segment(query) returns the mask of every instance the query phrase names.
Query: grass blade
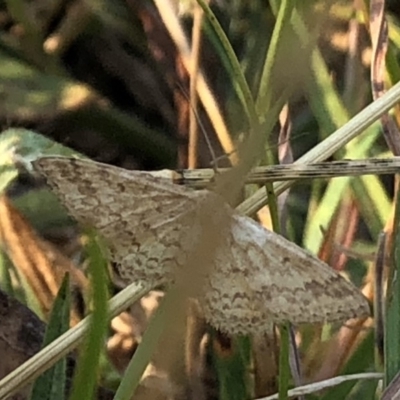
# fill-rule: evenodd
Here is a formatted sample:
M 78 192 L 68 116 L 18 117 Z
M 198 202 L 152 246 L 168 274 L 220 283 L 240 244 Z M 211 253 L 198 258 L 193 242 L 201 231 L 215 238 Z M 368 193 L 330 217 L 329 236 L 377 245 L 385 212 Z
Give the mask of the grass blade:
M 108 291 L 107 265 L 99 244 L 98 240 L 94 239 L 94 235 L 91 235 L 92 239 L 90 241 L 87 249 L 90 261 L 89 266 L 92 288 L 92 294 L 93 310 L 90 330 L 88 336 L 83 345 L 83 352 L 75 375 L 73 388 L 70 400 L 92 399 L 97 381 L 97 377 L 99 369 L 100 355 L 103 349 L 105 337 L 108 325 L 107 303 Z
M 43 374 L 37 379 L 33 387 L 30 400 L 63 400 L 65 397 L 66 375 L 66 360 L 64 358 Z M 66 275 L 59 290 L 51 312 L 42 347 L 46 346 L 69 329 L 70 313 L 70 303 L 69 276 Z
M 384 385 L 386 388 L 400 370 L 400 278 L 400 236 L 398 226 L 400 219 L 400 200 L 398 188 L 397 189 L 397 197 L 395 207 L 394 230 L 395 234 L 393 242 L 393 262 L 388 282 L 386 305 L 385 338 L 384 339 L 385 363 L 385 374 Z

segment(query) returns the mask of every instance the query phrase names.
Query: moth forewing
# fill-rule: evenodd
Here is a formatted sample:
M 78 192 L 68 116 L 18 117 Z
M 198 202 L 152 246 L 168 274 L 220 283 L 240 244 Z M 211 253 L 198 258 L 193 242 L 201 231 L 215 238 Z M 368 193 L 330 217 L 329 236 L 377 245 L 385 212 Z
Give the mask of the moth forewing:
M 350 318 L 368 316 L 370 312 L 368 301 L 354 285 L 347 281 L 329 266 L 303 249 L 279 235 L 267 230 L 249 218 L 234 214 L 229 236 L 224 247 L 218 249 L 217 258 L 219 264 L 215 269 L 205 290 L 204 308 L 207 319 L 215 326 L 224 331 L 238 333 L 261 333 L 266 331 L 272 322 L 279 323 L 289 321 L 295 324 L 345 321 Z
M 324 263 L 298 246 L 273 232 L 267 230 L 250 218 L 240 215 L 228 206 L 219 195 L 205 191 L 196 192 L 188 188 L 175 185 L 165 179 L 152 176 L 145 172 L 126 170 L 95 162 L 59 157 L 44 157 L 33 162 L 34 169 L 43 175 L 72 216 L 81 222 L 94 226 L 109 243 L 111 260 L 115 262 L 120 275 L 126 283 L 137 280 L 153 285 L 170 282 L 176 279 L 176 271 L 187 271 L 196 275 L 197 271 L 206 271 L 206 276 L 192 276 L 192 282 L 202 281 L 202 288 L 197 296 L 211 324 L 227 333 L 258 333 L 268 330 L 272 323 L 288 321 L 298 324 L 307 322 L 342 321 L 352 317 L 365 316 L 369 313 L 368 303 L 359 290 Z M 185 264 L 196 263 L 196 268 L 191 269 Z

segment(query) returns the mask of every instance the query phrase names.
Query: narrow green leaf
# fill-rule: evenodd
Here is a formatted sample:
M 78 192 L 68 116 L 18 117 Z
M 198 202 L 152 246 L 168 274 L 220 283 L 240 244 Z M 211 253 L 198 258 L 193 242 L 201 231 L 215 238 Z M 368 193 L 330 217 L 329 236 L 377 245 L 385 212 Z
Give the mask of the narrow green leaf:
M 275 100 L 272 96 L 273 94 L 274 83 L 276 77 L 272 74 L 276 72 L 277 66 L 276 60 L 279 51 L 285 51 L 283 44 L 283 32 L 290 24 L 290 18 L 295 6 L 294 3 L 287 0 L 282 0 L 280 3 L 279 9 L 268 49 L 263 68 L 258 91 L 256 103 L 256 107 L 258 111 L 259 118 L 265 118 L 265 111 L 268 111 L 272 106 L 271 102 Z M 276 76 L 280 76 L 278 72 Z
M 344 191 L 348 188 L 350 183 L 355 179 L 351 177 L 342 177 L 344 178 L 333 179 L 329 182 L 323 197 L 319 200 L 317 208 L 312 213 L 312 218 L 308 218 L 304 236 L 304 247 L 313 253 L 316 254 L 320 248 L 324 236 L 321 227 L 324 228 L 328 227 L 336 209 L 342 200 Z M 369 134 L 364 136 L 357 141 L 357 146 L 350 146 L 344 158 L 355 159 L 367 157 L 371 148 L 375 142 L 380 132 L 378 129 L 371 129 Z M 318 181 L 314 183 L 318 185 Z
M 288 399 L 289 382 L 291 375 L 289 360 L 289 356 L 290 336 L 289 334 L 290 326 L 289 322 L 281 325 L 279 329 L 280 333 L 280 344 L 279 367 L 279 400 L 284 400 Z
M 385 337 L 384 341 L 385 359 L 385 376 L 384 383 L 385 387 L 388 385 L 400 370 L 400 278 L 400 232 L 399 228 L 400 214 L 400 198 L 398 194 L 397 196 L 395 214 L 395 230 L 396 234 L 394 240 L 394 249 L 393 253 L 394 257 L 393 263 L 388 282 L 386 308 L 386 315 L 384 333 Z
M 258 118 L 253 98 L 250 89 L 243 73 L 241 67 L 230 42 L 221 26 L 206 1 L 202 0 L 197 0 L 207 17 L 208 25 L 211 29 L 207 30 L 208 34 L 214 39 L 213 41 L 218 44 L 219 54 L 227 71 L 231 78 L 235 90 L 250 120 L 250 124 L 254 127 L 258 125 Z
M 351 186 L 355 197 L 360 206 L 359 208 L 371 235 L 376 241 L 385 224 L 387 219 L 390 217 L 391 205 L 389 201 L 384 187 L 379 179 L 375 176 L 363 176 L 362 178 L 351 180 Z
M 214 351 L 213 354 L 213 364 L 218 377 L 219 391 L 219 395 L 218 399 L 223 400 L 240 400 L 252 398 L 253 389 L 251 386 L 251 380 L 249 375 L 251 348 L 251 344 L 248 337 L 231 338 L 231 348 L 228 354 L 224 355 L 220 355 Z
M 69 276 L 66 274 L 53 305 L 45 335 L 42 348 L 46 346 L 69 329 L 70 315 L 70 301 Z M 30 400 L 62 400 L 65 398 L 66 374 L 66 360 L 64 358 L 56 364 L 37 379 L 33 387 Z
M 93 398 L 100 366 L 100 355 L 103 350 L 105 338 L 108 326 L 108 310 L 107 306 L 108 292 L 107 261 L 103 254 L 101 244 L 94 234 L 90 234 L 91 238 L 87 247 L 87 251 L 89 258 L 89 269 L 92 291 L 92 298 L 93 310 L 90 330 L 88 335 L 83 344 L 81 357 L 78 363 L 71 395 L 70 400 L 89 400 Z

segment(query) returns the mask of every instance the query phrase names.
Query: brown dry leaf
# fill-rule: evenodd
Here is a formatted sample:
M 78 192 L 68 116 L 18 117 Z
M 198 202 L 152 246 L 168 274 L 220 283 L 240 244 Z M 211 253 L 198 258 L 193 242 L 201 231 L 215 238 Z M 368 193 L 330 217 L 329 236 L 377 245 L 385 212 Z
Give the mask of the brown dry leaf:
M 47 316 L 52 307 L 53 301 L 57 294 L 65 272 L 70 272 L 73 282 L 79 286 L 83 291 L 87 288 L 88 282 L 82 271 L 79 270 L 68 258 L 64 256 L 52 245 L 40 237 L 20 213 L 12 204 L 5 195 L 0 197 L 0 214 L 2 217 L 0 220 L 0 245 L 4 248 L 14 265 L 26 278 L 33 290 L 42 308 L 43 313 Z M 73 310 L 72 317 L 72 322 L 75 323 L 79 321 L 79 316 L 77 312 Z

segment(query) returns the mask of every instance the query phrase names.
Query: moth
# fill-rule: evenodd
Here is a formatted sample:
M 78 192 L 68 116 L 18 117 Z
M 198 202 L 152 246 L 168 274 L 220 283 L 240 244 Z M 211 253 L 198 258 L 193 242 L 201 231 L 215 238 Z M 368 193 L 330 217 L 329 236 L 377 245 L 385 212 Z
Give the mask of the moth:
M 96 228 L 108 244 L 110 260 L 115 263 L 119 279 L 128 284 L 134 281 L 141 281 L 152 286 L 172 283 L 179 272 L 186 268 L 192 254 L 204 239 L 204 219 L 211 225 L 218 242 L 215 249 L 207 259 L 206 273 L 197 296 L 208 322 L 216 328 L 231 334 L 258 334 L 267 331 L 273 323 L 279 324 L 288 321 L 295 324 L 344 321 L 353 317 L 369 316 L 369 303 L 357 288 L 326 264 L 310 253 L 279 235 L 266 229 L 252 219 L 240 214 L 228 205 L 220 195 L 208 190 L 193 190 L 141 171 L 130 171 L 97 162 L 55 156 L 39 158 L 33 162 L 33 168 L 42 175 L 71 215 L 82 224 Z M 206 205 L 206 213 L 198 212 Z

